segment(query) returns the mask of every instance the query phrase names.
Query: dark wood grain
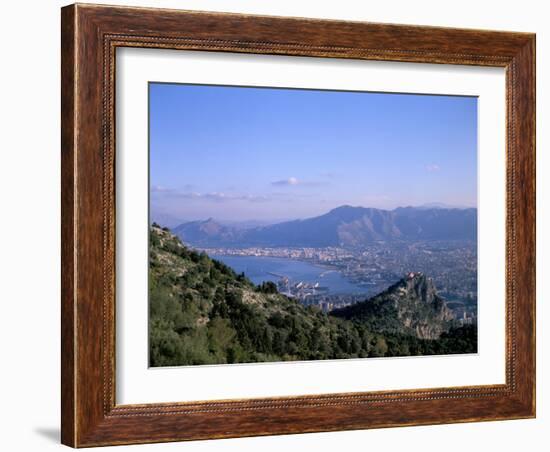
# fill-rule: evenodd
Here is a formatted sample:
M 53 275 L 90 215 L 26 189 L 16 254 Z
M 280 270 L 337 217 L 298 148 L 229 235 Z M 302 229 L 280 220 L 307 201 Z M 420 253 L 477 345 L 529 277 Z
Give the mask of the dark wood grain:
M 74 427 L 76 388 L 74 384 L 75 368 L 74 353 L 76 334 L 74 320 L 75 311 L 74 280 L 74 252 L 75 248 L 74 231 L 74 190 L 75 174 L 74 169 L 75 147 L 75 109 L 74 105 L 75 95 L 74 89 L 75 69 L 74 48 L 75 50 L 74 8 L 63 8 L 62 13 L 61 43 L 62 41 L 61 60 L 62 81 L 61 86 L 62 97 L 61 102 L 62 119 L 61 142 L 61 172 L 62 176 L 61 185 L 61 225 L 62 229 L 61 252 L 62 257 L 61 286 L 62 315 L 61 324 L 61 377 L 62 403 L 61 410 L 63 417 L 61 432 L 61 439 L 64 444 L 76 444 Z
M 62 443 L 76 447 L 259 435 L 522 418 L 535 416 L 535 40 L 532 34 L 288 18 L 85 5 L 72 5 L 62 9 Z M 506 384 L 502 385 L 203 402 L 119 406 L 115 402 L 115 208 L 114 73 L 116 48 L 123 46 L 143 47 L 431 63 L 506 67 L 507 136 L 506 315 Z

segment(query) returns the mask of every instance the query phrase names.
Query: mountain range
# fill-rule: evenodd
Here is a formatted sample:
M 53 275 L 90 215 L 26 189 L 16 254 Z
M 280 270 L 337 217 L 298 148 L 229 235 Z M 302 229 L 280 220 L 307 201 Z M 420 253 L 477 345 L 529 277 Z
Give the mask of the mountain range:
M 211 218 L 203 221 L 187 222 L 173 228 L 173 232 L 182 240 L 193 245 L 206 247 L 223 246 L 256 246 L 323 247 L 332 246 L 355 247 L 378 241 L 458 240 L 477 240 L 477 208 L 406 207 L 401 207 L 391 210 L 349 206 L 345 205 L 334 209 L 323 215 L 311 218 L 284 222 L 270 225 L 243 229 L 221 223 Z

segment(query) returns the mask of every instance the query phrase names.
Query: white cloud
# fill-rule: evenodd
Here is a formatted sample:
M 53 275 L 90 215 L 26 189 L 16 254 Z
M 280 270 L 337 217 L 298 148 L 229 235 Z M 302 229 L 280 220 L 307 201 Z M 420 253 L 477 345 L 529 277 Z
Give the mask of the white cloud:
M 270 185 L 281 187 L 290 187 L 294 186 L 307 187 L 316 187 L 329 185 L 329 182 L 325 181 L 306 181 L 300 180 L 295 177 L 288 177 L 290 178 L 274 181 Z
M 158 185 L 152 185 L 150 188 L 151 193 L 169 193 L 174 191 L 173 189 Z
M 285 179 L 272 182 L 272 185 L 277 186 L 295 186 L 300 184 L 301 182 L 295 177 L 290 177 L 287 179 Z
M 245 194 L 244 195 L 238 194 L 228 194 L 221 192 L 213 192 L 211 193 L 198 194 L 197 193 L 198 197 L 215 201 L 241 201 L 260 202 L 267 201 L 270 199 L 266 196 L 262 196 Z
M 430 165 L 426 165 L 425 169 L 429 172 L 436 172 L 440 170 L 440 166 L 436 164 L 428 164 Z
M 151 194 L 155 196 L 156 199 L 177 199 L 198 200 L 213 201 L 217 202 L 236 201 L 264 202 L 272 200 L 268 196 L 244 194 L 230 194 L 222 192 L 211 192 L 203 193 L 192 191 L 181 192 L 174 189 L 158 186 L 151 186 Z

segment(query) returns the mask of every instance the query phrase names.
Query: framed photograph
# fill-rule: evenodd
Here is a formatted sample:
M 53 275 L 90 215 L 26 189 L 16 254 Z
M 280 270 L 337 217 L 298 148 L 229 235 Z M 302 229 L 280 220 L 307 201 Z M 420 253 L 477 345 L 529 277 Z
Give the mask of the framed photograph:
M 62 9 L 62 443 L 78 447 L 523 418 L 535 417 L 535 38 L 534 34 L 75 4 Z

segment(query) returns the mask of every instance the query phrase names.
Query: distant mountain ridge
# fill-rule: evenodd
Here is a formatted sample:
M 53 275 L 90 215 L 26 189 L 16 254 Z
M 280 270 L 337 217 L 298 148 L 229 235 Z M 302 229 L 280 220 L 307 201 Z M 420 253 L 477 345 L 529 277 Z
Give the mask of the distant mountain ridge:
M 174 234 L 184 241 L 193 244 L 209 244 L 230 243 L 236 240 L 244 231 L 241 229 L 235 227 L 223 225 L 211 218 L 203 221 L 195 221 L 184 223 L 172 229 Z
M 345 205 L 334 209 L 323 215 L 302 220 L 294 220 L 266 226 L 246 229 L 223 225 L 211 218 L 207 220 L 184 223 L 173 229 L 174 233 L 185 242 L 198 246 L 289 246 L 296 247 L 359 246 L 378 241 L 413 240 L 477 240 L 477 208 L 407 207 L 400 207 L 393 210 L 349 206 Z

